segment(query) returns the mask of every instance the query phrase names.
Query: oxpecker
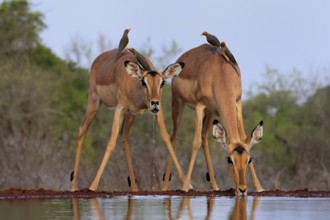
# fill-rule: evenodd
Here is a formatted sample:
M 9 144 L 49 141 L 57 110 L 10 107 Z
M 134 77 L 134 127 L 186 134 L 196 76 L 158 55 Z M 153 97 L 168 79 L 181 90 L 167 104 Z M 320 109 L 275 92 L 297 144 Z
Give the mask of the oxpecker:
M 119 56 L 122 51 L 123 53 L 123 51 L 128 45 L 129 41 L 128 36 L 128 32 L 129 34 L 130 29 L 125 29 L 125 30 L 121 39 L 118 46 L 118 53 L 117 57 Z
M 148 71 L 152 70 L 151 69 L 146 59 L 143 55 L 133 48 L 129 48 L 129 52 L 130 51 L 135 55 L 138 62 L 142 66 L 144 70 Z
M 220 47 L 220 42 L 217 37 L 213 35 L 208 33 L 209 32 L 204 31 L 201 35 L 202 37 L 203 35 L 206 36 L 207 42 L 213 46 L 214 49 L 215 47 L 215 49 Z

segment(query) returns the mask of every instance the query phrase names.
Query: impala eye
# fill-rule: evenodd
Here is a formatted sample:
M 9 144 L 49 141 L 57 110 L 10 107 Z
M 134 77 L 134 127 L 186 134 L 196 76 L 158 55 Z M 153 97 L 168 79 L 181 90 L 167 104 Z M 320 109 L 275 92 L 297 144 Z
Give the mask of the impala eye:
M 233 164 L 233 162 L 230 157 L 227 157 L 227 163 L 229 164 Z
M 250 158 L 248 162 L 249 165 L 252 161 L 252 158 Z
M 146 88 L 147 88 L 147 85 L 145 81 L 144 80 L 143 78 L 141 81 L 142 86 Z
M 163 80 L 161 83 L 160 88 L 161 88 L 165 85 L 165 81 Z

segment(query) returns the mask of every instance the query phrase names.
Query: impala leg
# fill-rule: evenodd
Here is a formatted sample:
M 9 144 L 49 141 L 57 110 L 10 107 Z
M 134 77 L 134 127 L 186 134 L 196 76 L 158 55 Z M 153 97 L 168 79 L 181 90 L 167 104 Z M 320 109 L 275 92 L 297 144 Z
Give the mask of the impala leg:
M 213 167 L 209 151 L 208 142 L 208 133 L 212 125 L 212 123 L 213 115 L 209 113 L 207 114 L 206 114 L 203 127 L 202 136 L 202 145 L 207 166 L 208 171 L 210 178 L 210 184 L 213 190 L 219 191 L 219 189 L 215 180 Z
M 172 100 L 172 114 L 173 128 L 173 132 L 171 138 L 171 142 L 173 149 L 175 148 L 177 135 L 178 129 L 179 124 L 181 119 L 183 107 L 183 105 L 173 97 Z M 171 155 L 169 155 L 167 165 L 166 171 L 164 177 L 163 191 L 167 191 L 171 172 L 172 163 L 172 159 Z
M 170 154 L 168 157 L 168 158 L 166 170 L 163 178 L 164 183 L 163 184 L 163 189 L 161 190 L 166 191 L 168 190 L 168 188 L 171 172 L 172 162 L 172 158 Z M 174 150 L 175 147 L 176 146 L 172 144 Z
M 122 143 L 124 147 L 125 154 L 128 168 L 130 181 L 131 181 L 131 185 L 130 185 L 132 193 L 133 192 L 137 192 L 138 190 L 135 179 L 136 179 L 134 173 L 132 163 L 129 146 L 128 139 L 130 129 L 135 120 L 135 116 L 133 115 L 127 115 L 125 116 L 124 133 L 122 139 Z
M 185 176 L 178 161 L 171 143 L 170 137 L 166 129 L 165 123 L 164 122 L 164 118 L 162 109 L 158 112 L 157 117 L 157 121 L 159 125 L 160 129 L 160 133 L 164 141 L 165 142 L 171 156 L 175 166 L 178 172 L 180 180 L 183 182 L 184 182 L 185 178 Z
M 86 108 L 86 113 L 82 122 L 79 128 L 79 131 L 77 139 L 77 144 L 75 161 L 74 170 L 71 176 L 71 182 L 72 180 L 71 186 L 71 190 L 73 191 L 77 191 L 78 189 L 78 178 L 79 166 L 81 154 L 83 143 L 84 140 L 89 127 L 91 123 L 95 116 L 99 106 L 99 100 L 98 98 L 93 96 L 94 95 L 89 95 L 87 109 Z
M 115 113 L 112 126 L 112 130 L 110 139 L 107 146 L 106 151 L 105 153 L 99 169 L 94 180 L 91 185 L 89 189 L 94 191 L 97 190 L 99 183 L 99 181 L 106 165 L 109 158 L 111 154 L 115 147 L 117 138 L 119 133 L 120 127 L 121 123 L 122 125 L 123 117 L 123 108 L 117 107 Z
M 252 175 L 253 184 L 255 188 L 255 189 L 257 192 L 261 192 L 264 191 L 264 190 L 261 185 L 257 177 L 254 167 L 253 163 L 252 161 L 249 165 L 250 170 Z
M 187 192 L 189 190 L 190 182 L 191 177 L 197 153 L 201 145 L 201 139 L 202 127 L 202 123 L 204 115 L 204 111 L 205 107 L 200 105 L 197 105 L 195 111 L 195 122 L 196 126 L 195 133 L 194 143 L 191 159 L 189 166 L 188 172 L 183 186 L 183 190 Z

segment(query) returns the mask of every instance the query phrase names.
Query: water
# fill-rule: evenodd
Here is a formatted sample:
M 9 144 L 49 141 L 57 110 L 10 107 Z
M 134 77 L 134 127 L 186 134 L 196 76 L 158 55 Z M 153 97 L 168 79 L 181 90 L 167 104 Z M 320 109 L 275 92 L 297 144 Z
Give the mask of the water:
M 99 198 L 91 199 L 34 199 L 12 200 L 0 200 L 0 219 L 7 220 L 16 219 L 14 220 L 64 219 L 62 220 L 71 219 L 77 220 L 92 219 L 98 220 L 109 219 L 132 219 L 136 220 L 151 219 L 171 219 L 232 219 L 236 220 L 243 219 L 278 219 L 282 220 L 289 219 L 329 219 L 330 213 L 330 198 L 303 198 L 281 197 L 249 197 L 245 199 L 237 199 L 233 197 L 214 197 L 210 198 L 206 197 L 152 196 L 136 196 L 132 197 Z

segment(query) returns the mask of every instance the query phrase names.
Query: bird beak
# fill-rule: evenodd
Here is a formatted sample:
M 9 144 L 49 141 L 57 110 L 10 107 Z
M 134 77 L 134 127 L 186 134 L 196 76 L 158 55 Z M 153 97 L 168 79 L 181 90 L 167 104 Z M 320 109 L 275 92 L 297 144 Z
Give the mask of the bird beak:
M 203 36 L 204 34 L 203 33 L 199 36 Z

